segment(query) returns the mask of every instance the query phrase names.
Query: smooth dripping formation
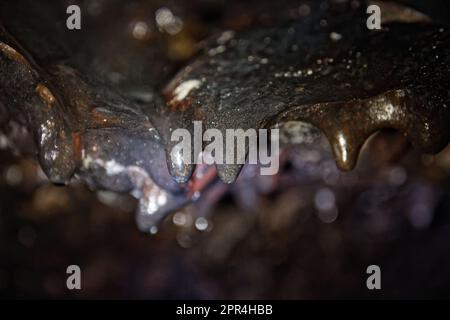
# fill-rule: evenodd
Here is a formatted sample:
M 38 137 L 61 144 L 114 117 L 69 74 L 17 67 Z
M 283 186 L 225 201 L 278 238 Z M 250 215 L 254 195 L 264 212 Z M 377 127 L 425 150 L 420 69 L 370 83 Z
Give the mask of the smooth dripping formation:
M 130 192 L 140 200 L 136 219 L 141 230 L 154 232 L 159 222 L 172 211 L 197 198 L 216 174 L 226 183 L 235 182 L 243 165 L 230 164 L 218 165 L 206 182 L 195 175 L 201 168 L 170 155 L 176 143 L 170 139 L 175 128 L 184 128 L 193 133 L 192 121 L 203 121 L 203 129 L 216 128 L 223 132 L 227 129 L 273 128 L 291 121 L 298 121 L 313 125 L 327 137 L 338 167 L 350 171 L 356 164 L 361 147 L 374 132 L 386 128 L 393 128 L 405 134 L 413 145 L 428 153 L 437 153 L 448 144 L 450 137 L 450 90 L 450 33 L 445 27 L 419 22 L 386 24 L 383 30 L 371 31 L 364 28 L 366 16 L 363 10 L 326 2 L 328 7 L 307 2 L 314 9 L 308 18 L 296 20 L 283 27 L 258 28 L 242 32 L 227 30 L 207 42 L 202 53 L 177 74 L 160 95 L 148 80 L 143 90 L 132 76 L 115 85 L 98 75 L 97 69 L 85 67 L 88 57 L 70 56 L 70 48 L 80 43 L 70 35 L 48 44 L 37 23 L 35 36 L 43 41 L 35 48 L 27 32 L 18 30 L 17 41 L 4 28 L 0 29 L 0 108 L 6 115 L 0 122 L 16 121 L 25 127 L 34 140 L 41 165 L 52 182 L 65 184 L 75 175 L 85 181 L 94 189 L 108 189 L 120 192 Z M 142 73 L 158 77 L 151 64 L 144 64 Z M 113 62 L 102 66 L 103 75 L 114 74 Z M 145 50 L 132 52 L 144 60 L 149 52 Z M 91 41 L 91 52 L 96 53 L 95 46 L 102 47 L 101 41 Z M 203 150 L 192 150 L 194 158 Z

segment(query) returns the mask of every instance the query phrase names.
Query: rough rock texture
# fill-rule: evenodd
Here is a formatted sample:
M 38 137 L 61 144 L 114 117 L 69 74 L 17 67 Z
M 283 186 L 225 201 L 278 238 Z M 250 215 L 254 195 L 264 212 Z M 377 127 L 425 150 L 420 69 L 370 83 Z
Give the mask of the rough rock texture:
M 140 201 L 137 220 L 142 230 L 155 231 L 156 224 L 169 212 L 198 196 L 192 192 L 194 166 L 183 162 L 173 163 L 167 155 L 172 151 L 171 132 L 177 128 L 192 129 L 192 120 L 203 120 L 203 129 L 212 128 L 269 128 L 290 121 L 301 121 L 320 129 L 327 137 L 339 168 L 348 170 L 354 167 L 361 147 L 370 135 L 379 129 L 394 128 L 407 135 L 413 144 L 426 152 L 438 152 L 449 142 L 450 113 L 448 84 L 450 79 L 450 34 L 447 27 L 416 13 L 414 22 L 401 10 L 392 15 L 381 31 L 371 31 L 366 28 L 365 6 L 360 2 L 310 1 L 296 3 L 295 11 L 286 10 L 293 4 L 278 4 L 285 9 L 274 18 L 255 19 L 251 10 L 247 23 L 226 30 L 228 10 L 212 30 L 218 33 L 201 44 L 197 53 L 197 39 L 209 35 L 196 32 L 187 15 L 179 40 L 166 34 L 172 31 L 164 24 L 148 26 L 152 32 L 142 33 L 135 26 L 142 12 L 159 7 L 147 1 L 137 1 L 130 5 L 112 1 L 100 11 L 90 8 L 81 31 L 68 31 L 65 27 L 65 3 L 16 1 L 0 4 L 0 18 L 3 25 L 0 33 L 0 121 L 9 132 L 12 122 L 27 130 L 33 140 L 40 164 L 52 182 L 67 183 L 75 174 L 93 187 L 133 193 Z M 224 182 L 234 182 L 241 169 L 241 165 L 225 165 L 217 167 L 217 173 Z M 178 2 L 177 7 L 181 16 L 190 10 Z M 174 43 L 181 43 L 186 42 L 183 50 L 174 49 Z

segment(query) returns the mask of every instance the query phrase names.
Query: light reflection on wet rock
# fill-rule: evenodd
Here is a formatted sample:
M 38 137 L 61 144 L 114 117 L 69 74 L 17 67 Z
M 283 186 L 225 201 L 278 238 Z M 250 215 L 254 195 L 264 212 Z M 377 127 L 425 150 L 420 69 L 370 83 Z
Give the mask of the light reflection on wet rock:
M 242 205 L 250 210 L 259 193 L 271 194 L 287 176 L 256 177 L 251 166 L 228 165 L 196 168 L 192 165 L 172 162 L 170 134 L 175 127 L 191 129 L 193 120 L 203 120 L 203 128 L 282 128 L 286 159 L 292 158 L 295 178 L 290 183 L 297 183 L 320 176 L 329 184 L 355 185 L 358 181 L 358 174 L 343 175 L 334 168 L 333 156 L 339 169 L 350 170 L 355 166 L 361 149 L 368 138 L 379 129 L 392 128 L 404 133 L 415 146 L 426 152 L 437 153 L 448 143 L 450 116 L 448 101 L 450 35 L 448 29 L 414 15 L 413 24 L 405 23 L 404 11 L 394 11 L 382 31 L 366 30 L 364 7 L 359 2 L 307 1 L 293 8 L 290 2 L 276 20 L 269 15 L 259 14 L 256 8 L 227 30 L 230 8 L 211 30 L 217 34 L 202 43 L 202 49 L 194 59 L 198 40 L 211 35 L 194 27 L 202 15 L 188 13 L 187 8 L 177 2 L 162 6 L 147 2 L 136 2 L 131 5 L 98 3 L 90 5 L 84 32 L 68 33 L 61 25 L 65 17 L 57 10 L 62 7 L 46 2 L 41 8 L 26 0 L 16 4 L 2 4 L 2 22 L 5 26 L 0 33 L 0 120 L 26 129 L 33 140 L 42 168 L 52 182 L 66 185 L 74 175 L 86 181 L 91 188 L 130 193 L 139 199 L 137 219 L 140 229 L 155 233 L 157 226 L 167 215 L 189 202 L 206 199 L 193 223 L 198 230 L 208 230 L 207 208 L 228 192 L 235 193 Z M 332 222 L 339 216 L 335 205 L 322 206 L 335 196 L 332 190 L 322 188 L 308 195 L 312 199 L 321 199 L 318 209 L 321 220 Z M 389 176 L 389 182 L 400 187 L 406 175 L 397 167 Z M 240 198 L 238 192 L 244 184 L 258 185 L 257 190 L 248 189 Z M 225 187 L 216 176 L 228 183 L 237 179 L 236 186 Z M 9 180 L 14 182 L 14 171 Z
M 296 22 L 285 28 L 255 30 L 236 35 L 224 44 L 213 43 L 206 48 L 204 55 L 185 68 L 166 88 L 167 107 L 171 110 L 168 115 L 179 126 L 192 130 L 191 120 L 202 120 L 205 129 L 214 128 L 224 131 L 229 128 L 252 128 L 269 127 L 285 121 L 303 121 L 314 125 L 326 134 L 329 140 L 338 165 L 341 169 L 350 170 L 355 166 L 360 148 L 372 133 L 384 128 L 394 128 L 408 136 L 413 144 L 426 152 L 439 152 L 448 142 L 450 116 L 447 85 L 449 78 L 448 68 L 449 50 L 447 46 L 449 34 L 445 28 L 418 24 L 387 24 L 382 32 L 372 32 L 354 26 L 364 22 L 365 16 L 358 11 L 343 11 L 328 9 L 321 12 L 325 16 L 330 15 L 326 26 L 321 27 L 318 20 Z M 219 176 L 227 182 L 235 180 L 237 173 L 232 166 L 219 167 Z M 169 161 L 169 167 L 175 176 L 188 174 L 192 171 Z M 173 146 L 161 128 L 170 150 Z M 328 37 L 332 33 L 340 35 L 338 40 Z M 196 86 L 190 86 L 179 95 L 180 90 L 195 82 Z M 343 20 L 353 20 L 353 24 L 342 24 Z

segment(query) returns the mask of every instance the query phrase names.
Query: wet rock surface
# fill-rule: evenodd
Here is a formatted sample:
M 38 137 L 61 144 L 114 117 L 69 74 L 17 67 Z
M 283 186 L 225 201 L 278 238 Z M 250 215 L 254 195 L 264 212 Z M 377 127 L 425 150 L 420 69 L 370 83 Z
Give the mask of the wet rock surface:
M 436 153 L 448 143 L 449 59 L 448 5 L 440 1 L 401 1 L 420 11 L 412 11 L 397 2 L 387 5 L 388 20 L 381 31 L 365 30 L 365 3 L 358 1 L 99 1 L 76 1 L 83 9 L 83 29 L 74 33 L 64 28 L 68 1 L 1 1 L 0 7 L 0 125 L 0 297 L 79 298 L 406 298 L 450 297 L 448 269 L 450 152 L 448 148 L 433 156 L 422 151 Z M 280 174 L 273 176 L 259 176 L 257 165 L 227 167 L 166 165 L 170 131 L 180 127 L 191 129 L 193 120 L 204 120 L 205 128 L 273 127 L 281 130 Z M 383 270 L 383 291 L 369 292 L 365 286 L 365 268 L 376 262 Z M 83 291 L 66 291 L 66 266 L 76 263 L 83 269 Z M 351 169 L 362 151 L 355 168 L 348 173 L 336 168 Z M 373 132 L 390 127 L 402 133 L 389 131 Z
M 195 11 L 180 3 L 173 3 L 173 12 L 157 3 L 138 1 L 128 4 L 114 2 L 89 6 L 81 32 L 73 32 L 65 29 L 65 3 L 44 2 L 38 6 L 29 0 L 2 4 L 1 63 L 2 122 L 8 126 L 12 121 L 24 128 L 33 138 L 42 168 L 52 182 L 66 184 L 74 175 L 86 181 L 91 187 L 132 193 L 140 199 L 138 218 L 140 228 L 147 231 L 155 227 L 169 212 L 200 195 L 192 191 L 194 165 L 172 162 L 170 155 L 174 144 L 169 137 L 175 128 L 192 129 L 193 120 L 203 121 L 203 129 L 270 128 L 291 121 L 299 121 L 317 127 L 327 138 L 339 168 L 350 171 L 355 165 L 361 148 L 370 135 L 380 129 L 393 128 L 405 134 L 415 146 L 426 152 L 437 153 L 448 143 L 450 118 L 449 99 L 449 33 L 446 27 L 419 13 L 406 15 L 404 6 L 394 10 L 382 30 L 370 31 L 365 26 L 367 17 L 363 3 L 324 1 L 267 5 L 248 11 L 246 22 L 227 30 L 230 15 L 239 10 L 239 5 L 218 8 L 221 14 L 211 29 L 215 36 L 195 29 L 195 23 L 212 24 L 202 17 L 202 10 L 215 10 L 194 1 Z M 234 182 L 242 166 L 225 164 L 217 167 L 217 174 L 224 182 Z M 142 20 L 143 12 L 153 12 L 155 20 Z M 173 46 L 184 41 L 186 47 L 182 50 Z M 269 13 L 277 6 L 284 9 L 278 13 Z
M 157 234 L 152 236 L 138 231 L 132 216 L 137 204 L 124 194 L 102 191 L 92 192 L 76 181 L 63 188 L 51 185 L 32 159 L 14 159 L 8 150 L 1 150 L 0 194 L 0 296 L 24 298 L 230 298 L 369 298 L 440 298 L 449 296 L 449 194 L 449 149 L 437 156 L 422 157 L 411 148 L 402 136 L 386 132 L 373 138 L 362 152 L 359 165 L 352 172 L 343 172 L 337 169 L 326 140 L 321 144 L 311 136 L 294 152 L 284 155 L 286 166 L 280 176 L 260 176 L 250 167 L 245 167 L 236 183 L 228 186 L 216 181 L 208 192 L 196 202 L 166 219 Z M 66 290 L 66 266 L 77 263 L 83 270 L 83 291 Z M 382 291 L 367 291 L 365 284 L 367 266 L 376 263 L 382 268 Z M 207 177 L 207 172 L 199 172 L 199 176 Z
M 246 33 L 236 36 L 229 33 L 227 43 L 221 43 L 228 33 L 222 34 L 214 44 L 206 49 L 204 55 L 185 68 L 180 74 L 166 89 L 168 104 L 174 111 L 169 114 L 180 127 L 192 128 L 191 120 L 202 120 L 205 128 L 217 128 L 224 133 L 227 128 L 243 129 L 269 127 L 280 122 L 294 120 L 311 123 L 323 131 L 329 140 L 339 167 L 348 170 L 354 168 L 360 147 L 373 132 L 385 128 L 394 128 L 409 136 L 413 144 L 428 152 L 437 152 L 447 144 L 449 137 L 448 76 L 449 48 L 445 48 L 449 35 L 444 28 L 419 25 L 385 25 L 386 30 L 375 32 L 360 27 L 364 22 L 365 15 L 355 13 L 352 17 L 347 9 L 331 13 L 327 10 L 319 17 L 331 15 L 326 27 L 320 27 L 318 17 L 309 22 L 295 23 L 284 28 L 266 29 Z M 227 183 L 233 181 L 238 173 L 225 167 L 219 174 Z M 179 90 L 188 85 L 188 93 L 180 97 Z M 350 25 L 341 23 L 348 20 L 355 21 Z

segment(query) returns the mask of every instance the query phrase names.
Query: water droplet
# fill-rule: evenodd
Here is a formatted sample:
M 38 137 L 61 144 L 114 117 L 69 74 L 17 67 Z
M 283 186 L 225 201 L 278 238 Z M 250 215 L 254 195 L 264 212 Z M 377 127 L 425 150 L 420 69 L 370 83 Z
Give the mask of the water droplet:
M 329 35 L 331 40 L 336 41 L 338 41 L 342 39 L 342 35 L 336 32 L 331 32 Z
M 203 217 L 198 217 L 195 221 L 195 225 L 196 229 L 200 231 L 204 231 L 207 230 L 209 224 L 208 223 L 207 219 Z
M 21 168 L 17 165 L 12 165 L 6 170 L 5 174 L 5 178 L 7 182 L 10 186 L 15 186 L 19 185 L 22 181 L 23 177 L 23 174 Z
M 158 227 L 156 226 L 151 226 L 149 230 L 149 233 L 153 235 L 157 234 L 158 232 Z
M 335 206 L 335 195 L 333 191 L 328 188 L 325 188 L 321 189 L 315 194 L 314 201 L 316 209 L 320 211 L 327 211 L 331 210 L 336 207 Z
M 136 21 L 132 27 L 132 35 L 135 39 L 140 40 L 144 40 L 148 38 L 149 34 L 149 27 L 147 23 L 143 21 Z

